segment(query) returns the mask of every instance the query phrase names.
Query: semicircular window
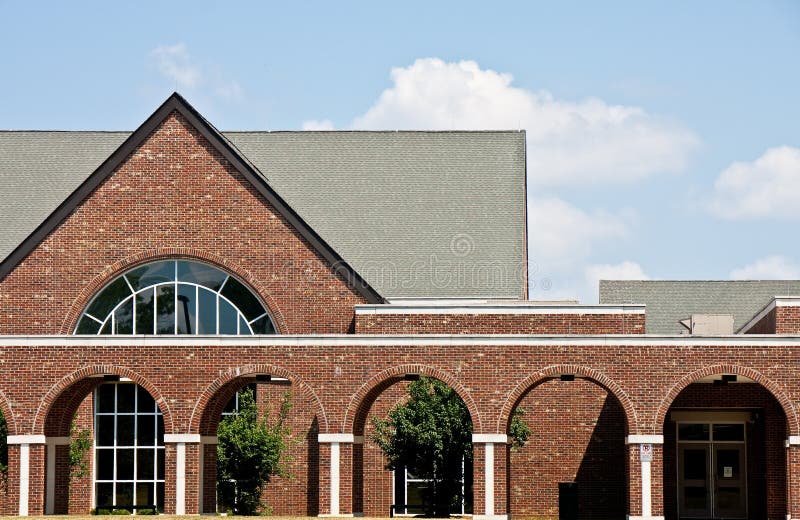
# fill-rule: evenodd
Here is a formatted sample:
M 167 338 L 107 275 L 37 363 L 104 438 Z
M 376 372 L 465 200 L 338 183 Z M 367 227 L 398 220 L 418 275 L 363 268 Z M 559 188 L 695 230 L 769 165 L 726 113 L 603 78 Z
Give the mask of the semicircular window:
M 113 280 L 98 293 L 84 311 L 74 334 L 127 335 L 137 334 L 150 335 L 171 335 L 180 334 L 203 335 L 236 335 L 275 334 L 275 328 L 264 305 L 243 283 L 231 275 L 207 264 L 182 260 L 170 260 L 151 263 L 131 269 Z

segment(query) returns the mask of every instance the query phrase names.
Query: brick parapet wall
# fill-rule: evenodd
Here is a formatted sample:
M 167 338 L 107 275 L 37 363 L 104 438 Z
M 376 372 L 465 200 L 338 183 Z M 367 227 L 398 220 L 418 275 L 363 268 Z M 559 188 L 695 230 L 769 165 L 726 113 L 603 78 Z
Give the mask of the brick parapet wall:
M 780 306 L 776 308 L 775 329 L 775 333 L 780 334 L 800 334 L 800 307 L 796 306 Z
M 360 334 L 557 334 L 645 334 L 645 314 L 491 314 L 442 314 L 357 314 L 355 321 L 355 333 Z

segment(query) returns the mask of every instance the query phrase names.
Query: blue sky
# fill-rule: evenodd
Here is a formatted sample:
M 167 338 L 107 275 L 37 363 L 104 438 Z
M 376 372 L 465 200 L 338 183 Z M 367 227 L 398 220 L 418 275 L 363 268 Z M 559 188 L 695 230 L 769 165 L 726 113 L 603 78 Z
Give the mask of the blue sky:
M 172 90 L 179 90 L 220 129 L 381 128 L 524 128 L 528 131 L 529 229 L 534 297 L 544 299 L 572 297 L 596 302 L 596 278 L 711 279 L 800 277 L 800 242 L 795 239 L 800 207 L 800 1 L 570 2 L 50 2 L 0 1 L 0 64 L 0 129 L 134 129 Z

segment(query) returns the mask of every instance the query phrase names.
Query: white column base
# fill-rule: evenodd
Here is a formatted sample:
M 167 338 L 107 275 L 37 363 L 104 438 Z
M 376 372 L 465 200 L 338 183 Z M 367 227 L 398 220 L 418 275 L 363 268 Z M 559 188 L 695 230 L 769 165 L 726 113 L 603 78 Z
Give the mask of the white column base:
M 628 515 L 626 516 L 627 520 L 663 520 L 666 518 L 663 516 L 634 516 Z
M 485 475 L 484 479 L 485 497 L 485 516 L 490 517 L 494 517 L 495 506 L 494 501 L 494 443 L 486 443 L 484 446 L 484 463 Z
M 20 465 L 19 470 L 19 508 L 18 510 L 19 516 L 28 516 L 29 496 L 30 447 L 29 444 L 24 443 L 20 445 L 19 461 Z
M 496 515 L 481 514 L 477 515 L 472 515 L 472 520 L 508 520 L 509 516 L 505 514 L 503 515 Z

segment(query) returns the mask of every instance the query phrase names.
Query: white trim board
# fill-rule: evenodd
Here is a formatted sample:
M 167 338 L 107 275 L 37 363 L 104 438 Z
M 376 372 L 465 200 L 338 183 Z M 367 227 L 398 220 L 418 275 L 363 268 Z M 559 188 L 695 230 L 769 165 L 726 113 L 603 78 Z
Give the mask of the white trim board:
M 708 336 L 634 334 L 584 335 L 456 334 L 356 335 L 341 334 L 337 335 L 277 335 L 243 336 L 101 336 L 61 335 L 25 336 L 0 335 L 0 347 L 131 347 L 159 349 L 165 347 L 197 348 L 202 347 L 257 347 L 272 348 L 292 346 L 305 347 L 339 347 L 360 346 L 373 347 L 494 346 L 597 346 L 643 347 L 654 346 L 711 346 L 764 347 L 775 346 L 800 347 L 800 335 L 778 335 L 767 334 Z
M 438 305 L 400 304 L 358 304 L 354 306 L 356 315 L 411 315 L 416 314 L 431 315 L 482 315 L 491 314 L 514 315 L 597 315 L 620 314 L 645 314 L 645 305 L 612 305 L 538 304 L 534 303 L 502 304 L 490 303 L 492 304 L 442 304 Z

